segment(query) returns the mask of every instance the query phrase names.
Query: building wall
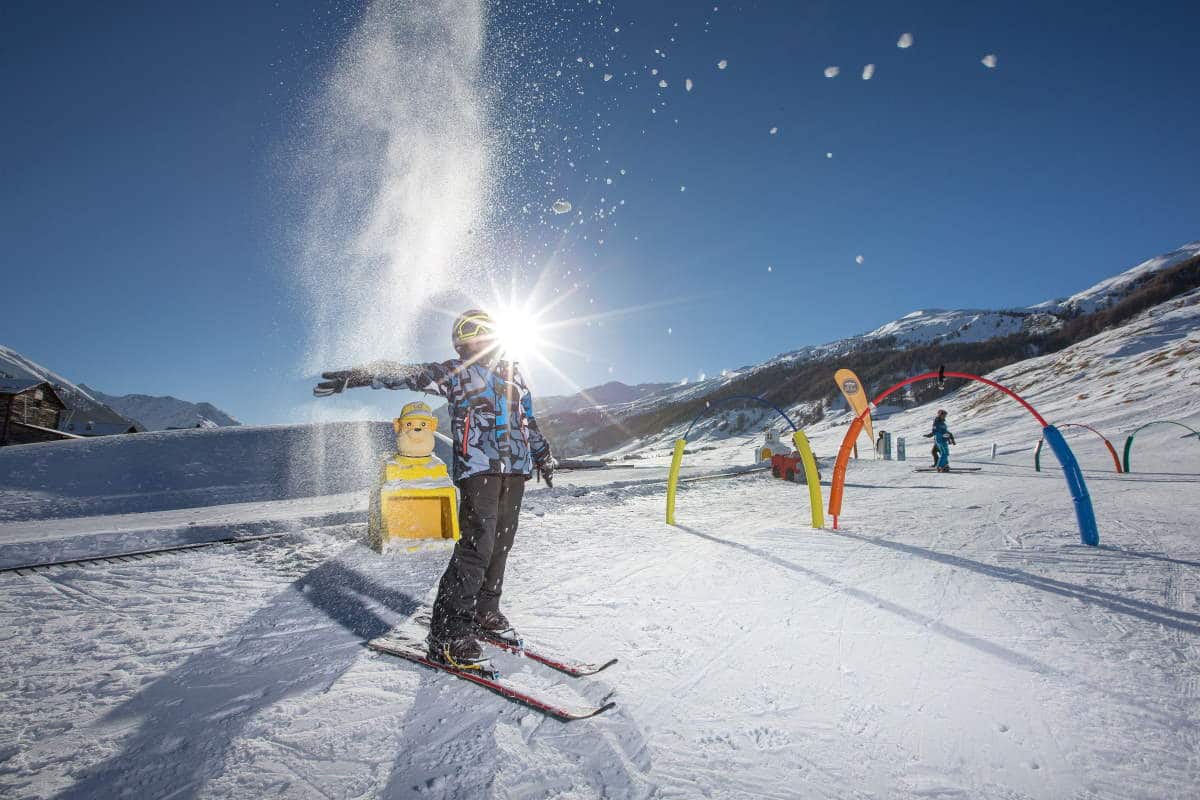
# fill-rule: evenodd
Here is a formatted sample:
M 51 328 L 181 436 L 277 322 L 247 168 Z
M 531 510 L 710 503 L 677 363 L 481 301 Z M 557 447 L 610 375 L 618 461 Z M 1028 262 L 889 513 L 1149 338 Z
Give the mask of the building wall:
M 45 391 L 40 387 L 33 387 L 21 393 L 0 398 L 0 414 L 4 415 L 0 422 L 0 444 L 22 444 L 56 440 L 63 438 L 52 434 L 25 427 L 19 423 L 54 429 L 59 423 L 62 407 L 53 394 Z
M 54 428 L 58 425 L 61 409 L 44 393 L 40 399 L 36 395 L 40 393 L 38 389 L 31 389 L 12 397 L 11 419 L 28 424 Z
M 6 444 L 13 445 L 37 443 L 63 440 L 63 436 L 49 432 L 27 427 L 15 422 L 9 425 Z

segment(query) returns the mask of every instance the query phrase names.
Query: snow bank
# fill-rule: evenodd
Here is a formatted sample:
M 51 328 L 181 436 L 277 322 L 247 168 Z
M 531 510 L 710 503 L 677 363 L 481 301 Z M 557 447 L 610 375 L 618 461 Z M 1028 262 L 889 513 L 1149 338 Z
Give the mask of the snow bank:
M 345 493 L 369 486 L 384 455 L 395 446 L 391 426 L 385 422 L 354 422 L 305 425 L 255 426 L 145 433 L 0 448 L 0 521 L 157 511 L 231 503 L 263 501 Z

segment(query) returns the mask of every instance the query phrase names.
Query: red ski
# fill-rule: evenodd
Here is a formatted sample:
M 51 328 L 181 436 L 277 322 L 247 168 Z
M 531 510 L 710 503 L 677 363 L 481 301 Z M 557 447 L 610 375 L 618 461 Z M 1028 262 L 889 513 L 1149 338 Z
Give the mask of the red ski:
M 445 672 L 490 690 L 509 700 L 545 714 L 562 722 L 576 721 L 594 717 L 614 707 L 616 703 L 609 700 L 599 707 L 577 708 L 568 708 L 538 697 L 525 690 L 504 681 L 496 670 L 488 668 L 472 669 L 456 668 L 430 660 L 427 656 L 425 643 L 400 637 L 392 634 L 369 641 L 366 646 L 379 652 L 397 656 L 429 668 Z
M 525 657 L 571 677 L 584 677 L 594 675 L 617 663 L 618 659 L 614 658 L 599 664 L 574 661 L 543 653 L 529 647 L 518 637 L 480 631 L 478 634 L 480 641 L 510 653 Z M 427 628 L 430 622 L 430 611 L 421 611 L 410 620 L 414 623 Z

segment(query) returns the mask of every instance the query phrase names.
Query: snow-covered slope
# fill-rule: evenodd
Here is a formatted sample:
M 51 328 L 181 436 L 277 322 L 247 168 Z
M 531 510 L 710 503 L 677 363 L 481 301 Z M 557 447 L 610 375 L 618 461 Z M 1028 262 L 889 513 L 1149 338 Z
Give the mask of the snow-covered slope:
M 193 403 L 168 396 L 159 397 L 137 394 L 119 396 L 109 395 L 83 384 L 77 384 L 35 362 L 10 348 L 0 345 L 0 377 L 31 378 L 48 382 L 55 387 L 68 407 L 62 418 L 60 429 L 81 433 L 96 431 L 111 433 L 123 432 L 133 424 L 144 430 L 163 430 L 170 428 L 215 427 L 241 424 L 236 419 L 209 403 Z
M 168 396 L 154 396 L 139 394 L 128 394 L 120 396 L 109 395 L 81 383 L 82 389 L 128 418 L 135 420 L 148 430 L 165 430 L 171 428 L 216 427 L 241 425 L 239 421 L 218 408 L 206 402 L 195 403 Z
M 583 660 L 621 659 L 594 678 L 568 679 L 521 657 L 492 652 L 495 664 L 514 683 L 568 704 L 616 700 L 617 708 L 593 720 L 564 726 L 457 679 L 368 651 L 363 645 L 429 603 L 450 553 L 439 547 L 386 559 L 363 546 L 363 522 L 316 521 L 264 499 L 287 480 L 258 485 L 267 460 L 239 470 L 237 460 L 270 443 L 252 429 L 203 430 L 9 448 L 24 459 L 78 450 L 97 465 L 79 489 L 70 469 L 42 471 L 21 492 L 53 515 L 55 498 L 98 497 L 113 447 L 156 446 L 128 456 L 149 466 L 132 476 L 149 481 L 163 464 L 174 470 L 121 502 L 124 508 L 151 507 L 174 485 L 207 489 L 209 503 L 258 494 L 262 501 L 211 506 L 217 526 L 253 518 L 295 522 L 288 537 L 127 563 L 119 561 L 0 574 L 0 764 L 0 794 L 11 798 L 185 797 L 257 800 L 264 797 L 779 798 L 1181 798 L 1195 795 L 1200 745 L 1200 538 L 1200 444 L 1165 426 L 1139 433 L 1133 474 L 1117 475 L 1088 432 L 1067 434 L 1085 469 L 1104 546 L 1081 547 L 1063 474 L 1047 458 L 1038 474 L 1031 463 L 1039 428 L 1024 409 L 990 390 L 950 385 L 942 399 L 959 442 L 952 458 L 982 468 L 975 474 L 913 473 L 924 454 L 911 445 L 908 462 L 852 460 L 839 532 L 810 528 L 806 488 L 761 474 L 682 484 L 675 528 L 662 524 L 666 444 L 621 469 L 560 474 L 553 490 L 530 484 L 504 587 L 503 608 L 530 642 Z M 1116 441 L 1141 423 L 1162 417 L 1200 424 L 1200 291 L 1193 291 L 1060 352 L 1014 364 L 988 376 L 1017 389 L 1052 421 L 1091 423 Z M 691 468 L 744 464 L 752 438 L 731 437 L 687 457 Z M 146 540 L 175 537 L 182 517 L 155 511 L 113 521 Z M 927 407 L 881 414 L 880 426 L 917 443 L 930 422 Z M 809 432 L 826 474 L 848 419 L 826 418 Z M 307 443 L 286 460 L 297 473 L 318 474 L 337 452 Z M 28 520 L 20 524 L 53 542 L 53 523 L 83 527 L 86 520 Z M 334 444 L 355 435 L 335 426 L 321 439 Z M 216 453 L 201 441 L 245 443 Z M 0 486 L 24 473 L 13 463 Z M 333 496 L 322 507 L 351 509 Z
M 538 399 L 539 414 L 555 414 L 576 412 L 586 408 L 597 406 L 610 406 L 630 403 L 648 395 L 666 388 L 672 384 L 640 384 L 632 386 L 616 381 L 612 381 L 568 396 L 549 396 Z
M 1161 419 L 1196 420 L 1200 415 L 1200 288 L 1152 308 L 1117 327 L 1052 354 L 1021 361 L 996 371 L 990 376 L 1024 395 L 1051 422 L 1088 424 L 1110 433 L 1119 451 L 1124 434 L 1141 423 Z M 996 442 L 1005 447 L 1019 447 L 1031 454 L 1036 440 L 1022 418 L 1025 412 L 984 387 L 969 384 L 960 391 L 949 391 L 937 404 L 950 410 L 956 433 L 985 410 L 988 428 L 985 439 L 976 438 L 974 427 L 966 427 L 967 436 L 958 435 L 960 442 L 982 449 Z M 689 440 L 718 448 L 711 457 L 746 462 L 761 434 L 723 431 L 719 425 L 730 417 L 717 412 L 698 425 Z M 906 436 L 911 446 L 921 447 L 930 423 L 930 412 L 924 406 L 903 412 L 901 404 L 889 404 L 875 413 L 876 428 Z M 668 458 L 673 441 L 684 433 L 682 423 L 603 455 L 657 460 Z M 805 429 L 818 452 L 829 456 L 836 451 L 851 414 L 831 411 L 820 421 Z M 752 432 L 769 425 L 784 434 L 786 428 L 771 411 L 737 410 L 753 418 Z M 1109 455 L 1086 437 L 1079 444 L 1092 463 L 1103 466 Z M 802 404 L 784 409 L 802 419 L 809 408 Z M 1148 432 L 1149 437 L 1172 435 L 1168 432 Z M 875 392 L 885 387 L 868 387 Z
M 0 448 L 0 522 L 57 517 L 148 512 L 211 505 L 216 497 L 223 503 L 278 500 L 362 490 L 373 480 L 385 453 L 394 452 L 395 437 L 388 422 L 349 422 L 343 423 L 233 427 L 168 431 Z M 440 456 L 450 457 L 445 445 L 438 443 Z
M 1064 300 L 1048 301 L 1032 307 L 1032 309 L 1072 315 L 1091 312 L 1103 309 L 1118 300 L 1138 285 L 1156 273 L 1200 256 L 1200 241 L 1193 241 L 1175 250 L 1147 260 L 1128 270 L 1101 282 Z
M 108 433 L 120 433 L 135 423 L 107 405 L 92 393 L 61 376 L 7 347 L 0 345 L 0 377 L 29 378 L 47 382 L 53 385 L 69 408 L 64 412 L 59 427 L 63 430 L 73 430 L 80 433 L 90 430 Z
M 571 430 L 557 432 L 571 454 L 590 454 L 584 437 L 601 429 L 640 415 L 656 414 L 672 406 L 705 397 L 742 378 L 782 367 L 798 366 L 813 360 L 833 358 L 880 345 L 908 348 L 935 343 L 963 344 L 981 342 L 1018 333 L 1041 334 L 1057 330 L 1066 318 L 1102 309 L 1125 297 L 1155 273 L 1200 257 L 1200 242 L 1193 242 L 1169 253 L 1148 260 L 1112 278 L 1100 282 L 1066 300 L 1043 303 L 1026 308 L 990 311 L 929 309 L 915 311 L 861 335 L 786 352 L 758 364 L 692 382 L 664 385 L 633 399 L 579 409 L 585 413 L 569 419 Z M 741 408 L 729 414 L 718 414 L 700 426 L 697 432 L 701 437 L 723 438 L 739 433 L 738 418 L 753 427 L 771 415 Z M 683 432 L 673 427 L 647 439 L 657 441 Z M 640 445 L 633 440 L 622 443 L 618 453 L 636 451 Z M 810 403 L 795 408 L 815 415 L 819 404 Z

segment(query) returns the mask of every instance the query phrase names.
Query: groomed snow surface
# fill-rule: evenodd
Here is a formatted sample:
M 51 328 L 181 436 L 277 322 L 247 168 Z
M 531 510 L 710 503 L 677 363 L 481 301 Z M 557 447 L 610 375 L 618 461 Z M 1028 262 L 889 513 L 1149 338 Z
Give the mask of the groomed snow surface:
M 663 524 L 666 443 L 651 444 L 620 469 L 562 474 L 553 491 L 532 483 L 506 583 L 504 608 L 529 639 L 583 660 L 620 657 L 620 663 L 595 677 L 575 681 L 514 657 L 496 658 L 506 675 L 566 702 L 593 703 L 615 690 L 618 708 L 594 720 L 564 725 L 447 676 L 363 648 L 428 600 L 449 552 L 443 547 L 383 558 L 362 545 L 365 523 L 338 516 L 366 510 L 351 453 L 377 458 L 377 432 L 288 428 L 199 431 L 7 448 L 0 455 L 7 504 L 25 503 L 3 526 L 0 554 L 31 543 L 80 547 L 90 534 L 175 540 L 190 519 L 214 538 L 224 525 L 249 534 L 274 519 L 280 538 L 187 551 L 136 562 L 98 562 L 0 574 L 0 794 L 7 798 L 786 797 L 1192 798 L 1200 770 L 1200 442 L 1167 425 L 1137 436 L 1132 475 L 1116 475 L 1098 439 L 1078 430 L 1067 435 L 1085 468 L 1103 540 L 1100 548 L 1082 547 L 1062 473 L 1046 452 L 1041 474 L 1032 468 L 1038 428 L 1019 406 L 970 387 L 947 395 L 956 464 L 981 467 L 975 474 L 915 473 L 926 464 L 931 406 L 883 416 L 878 425 L 908 439 L 909 462 L 852 461 L 839 533 L 810 529 L 806 489 L 760 473 L 683 484 L 674 529 Z M 1166 417 L 1200 427 L 1200 306 L 1191 295 L 1061 353 L 1016 364 L 993 376 L 1021 391 L 1053 421 L 1094 423 L 1118 445 L 1138 424 Z M 689 475 L 745 466 L 754 440 L 743 436 L 687 457 Z M 810 431 L 826 479 L 847 419 L 835 415 Z M 257 477 L 260 448 L 287 461 L 288 468 Z M 188 508 L 171 508 L 163 485 L 178 481 Z M 103 459 L 73 459 L 80 448 L 112 448 Z M 86 516 L 89 496 L 104 500 L 102 516 Z M 39 467 L 38 479 L 16 480 L 30 463 Z
M 662 488 L 534 491 L 511 562 L 505 607 L 529 637 L 585 659 L 618 655 L 622 662 L 596 678 L 573 682 L 507 657 L 499 665 L 516 678 L 568 700 L 597 700 L 615 688 L 620 706 L 602 718 L 565 726 L 456 680 L 363 649 L 429 595 L 447 554 L 444 548 L 386 560 L 361 545 L 362 524 L 310 528 L 282 540 L 214 548 L 140 562 L 64 567 L 0 576 L 7 611 L 2 629 L 2 790 L 6 797 L 635 797 L 1185 797 L 1195 788 L 1199 739 L 1200 546 L 1194 528 L 1198 478 L 1200 452 L 1187 465 L 1163 457 L 1155 474 L 1089 474 L 1106 547 L 1080 547 L 1061 474 L 986 462 L 980 475 L 913 474 L 910 464 L 865 461 L 853 465 L 844 532 L 810 530 L 803 488 L 759 475 L 690 484 L 679 495 L 679 529 L 662 524 Z

